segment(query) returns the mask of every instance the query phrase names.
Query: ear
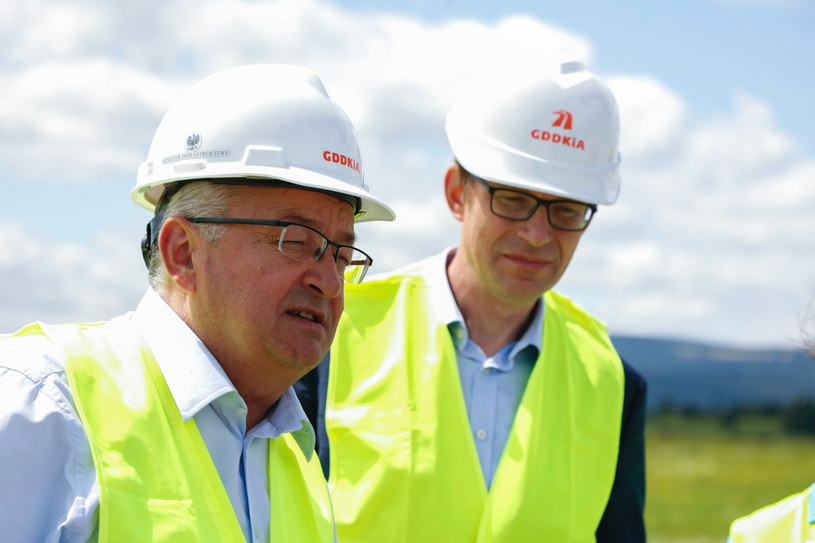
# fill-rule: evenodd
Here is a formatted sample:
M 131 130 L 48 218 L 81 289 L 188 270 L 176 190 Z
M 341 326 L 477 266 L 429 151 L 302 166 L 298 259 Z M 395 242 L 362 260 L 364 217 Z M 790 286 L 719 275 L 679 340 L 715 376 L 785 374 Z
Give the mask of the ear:
M 464 199 L 464 184 L 461 175 L 460 169 L 456 164 L 452 164 L 446 172 L 444 181 L 445 195 L 448 205 L 455 219 L 459 221 L 463 221 L 465 204 Z
M 181 289 L 188 292 L 194 292 L 196 288 L 196 278 L 193 254 L 200 239 L 191 223 L 182 218 L 172 217 L 167 219 L 163 225 L 158 237 L 158 242 L 162 260 L 168 274 Z

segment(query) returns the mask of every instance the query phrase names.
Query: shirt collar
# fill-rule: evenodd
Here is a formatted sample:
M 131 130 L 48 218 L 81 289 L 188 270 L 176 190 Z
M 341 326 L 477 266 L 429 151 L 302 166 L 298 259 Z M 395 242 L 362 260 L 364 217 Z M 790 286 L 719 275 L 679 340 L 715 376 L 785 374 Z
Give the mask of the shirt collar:
M 543 327 L 543 323 L 544 305 L 541 297 L 539 298 L 534 309 L 534 315 L 532 320 L 522 336 L 515 344 L 509 354 L 510 361 L 518 357 L 531 358 L 530 362 L 534 362 L 538 357 L 541 350 Z
M 447 263 L 457 248 L 451 247 L 426 261 L 425 273 L 435 314 L 448 326 L 452 339 L 459 351 L 463 352 L 469 339 L 465 322 L 452 292 L 447 274 Z M 544 304 L 540 298 L 536 304 L 534 316 L 521 338 L 514 344 L 508 356 L 509 360 L 513 360 L 516 356 L 531 357 L 534 363 L 541 351 L 543 328 L 543 322 Z
M 183 420 L 187 421 L 208 405 L 228 394 L 234 393 L 236 401 L 232 402 L 236 409 L 243 408 L 242 416 L 245 422 L 245 404 L 223 369 L 207 348 L 187 325 L 154 290 L 148 289 L 138 306 L 134 316 L 134 322 L 151 350 L 182 416 Z M 267 415 L 249 434 L 258 437 L 275 438 L 285 433 L 291 433 L 307 458 L 313 453 L 315 440 L 314 432 L 293 390 L 288 388 Z
M 236 391 L 223 370 L 207 348 L 186 324 L 153 289 L 149 289 L 140 302 L 135 313 L 134 322 L 150 348 L 185 421 L 192 417 L 207 405 L 225 394 Z
M 269 424 L 275 435 L 268 435 L 264 437 L 277 438 L 284 433 L 290 433 L 309 462 L 315 449 L 316 435 L 292 387 L 286 390 L 263 422 L 256 427 L 259 431 L 261 426 Z
M 434 313 L 440 321 L 449 326 L 453 323 L 464 323 L 463 317 L 456 303 L 447 275 L 447 264 L 456 249 L 451 247 L 425 261 L 426 268 L 421 272 L 426 278 Z M 466 342 L 466 327 L 464 327 L 465 340 Z

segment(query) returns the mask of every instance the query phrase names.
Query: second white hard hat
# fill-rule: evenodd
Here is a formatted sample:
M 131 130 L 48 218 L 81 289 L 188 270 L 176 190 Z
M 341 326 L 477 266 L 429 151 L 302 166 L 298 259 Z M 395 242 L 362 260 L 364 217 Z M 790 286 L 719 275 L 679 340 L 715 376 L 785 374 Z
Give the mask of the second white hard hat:
M 167 112 L 156 131 L 145 162 L 139 167 L 136 185 L 130 194 L 136 203 L 152 212 L 166 184 L 184 180 L 234 178 L 283 181 L 308 189 L 327 191 L 359 199 L 356 221 L 393 220 L 394 214 L 390 207 L 370 193 L 363 181 L 363 170 L 355 130 L 343 111 L 328 95 L 320 79 L 312 71 L 299 66 L 257 64 L 224 70 L 206 78 L 189 89 Z
M 490 84 L 473 85 L 471 92 L 451 109 L 447 117 L 446 130 L 454 156 L 466 171 L 485 180 L 508 186 L 545 193 L 594 204 L 611 204 L 617 199 L 620 187 L 618 139 L 619 135 L 619 115 L 616 101 L 605 83 L 597 76 L 589 72 L 581 62 L 566 57 L 552 63 L 551 68 L 532 72 L 528 68 L 520 73 L 496 75 Z

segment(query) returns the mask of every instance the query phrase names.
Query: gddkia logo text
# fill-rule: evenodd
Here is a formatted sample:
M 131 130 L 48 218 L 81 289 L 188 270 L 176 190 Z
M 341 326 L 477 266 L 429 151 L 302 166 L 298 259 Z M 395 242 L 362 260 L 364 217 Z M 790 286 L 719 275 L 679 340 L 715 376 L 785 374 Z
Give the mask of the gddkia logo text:
M 202 136 L 198 133 L 192 133 L 186 137 L 185 146 L 186 152 L 173 155 L 167 156 L 162 159 L 162 163 L 166 164 L 183 160 L 196 159 L 211 159 L 224 158 L 230 156 L 230 150 L 222 150 L 200 151 L 203 140 Z
M 326 162 L 330 162 L 340 164 L 349 168 L 355 171 L 360 172 L 360 165 L 358 161 L 346 155 L 326 150 L 323 153 L 323 158 Z
M 534 129 L 530 134 L 533 139 L 555 143 L 581 150 L 585 150 L 585 144 L 583 140 L 554 130 Z M 564 110 L 557 110 L 552 113 L 557 116 L 550 127 L 565 130 L 572 130 L 573 124 L 573 116 L 571 112 Z

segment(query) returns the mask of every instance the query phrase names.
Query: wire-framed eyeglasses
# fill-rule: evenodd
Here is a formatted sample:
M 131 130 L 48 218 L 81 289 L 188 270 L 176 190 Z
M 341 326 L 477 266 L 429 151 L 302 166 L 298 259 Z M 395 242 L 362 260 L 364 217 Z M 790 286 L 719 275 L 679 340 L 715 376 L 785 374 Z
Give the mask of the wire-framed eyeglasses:
M 224 218 L 194 217 L 187 220 L 194 223 L 252 225 L 269 226 L 276 227 L 275 239 L 278 250 L 283 254 L 295 260 L 302 262 L 315 262 L 320 260 L 329 246 L 335 248 L 332 255 L 336 266 L 338 275 L 348 283 L 359 284 L 364 278 L 373 261 L 367 253 L 353 246 L 341 244 L 332 241 L 319 231 L 309 226 L 289 221 L 254 219 Z
M 527 220 L 534 215 L 540 205 L 546 207 L 549 224 L 555 228 L 568 231 L 582 231 L 587 228 L 598 206 L 592 204 L 587 204 L 570 200 L 543 200 L 524 192 L 508 189 L 494 187 L 474 175 L 469 176 L 479 182 L 490 194 L 490 207 L 493 214 L 506 219 L 517 221 Z

